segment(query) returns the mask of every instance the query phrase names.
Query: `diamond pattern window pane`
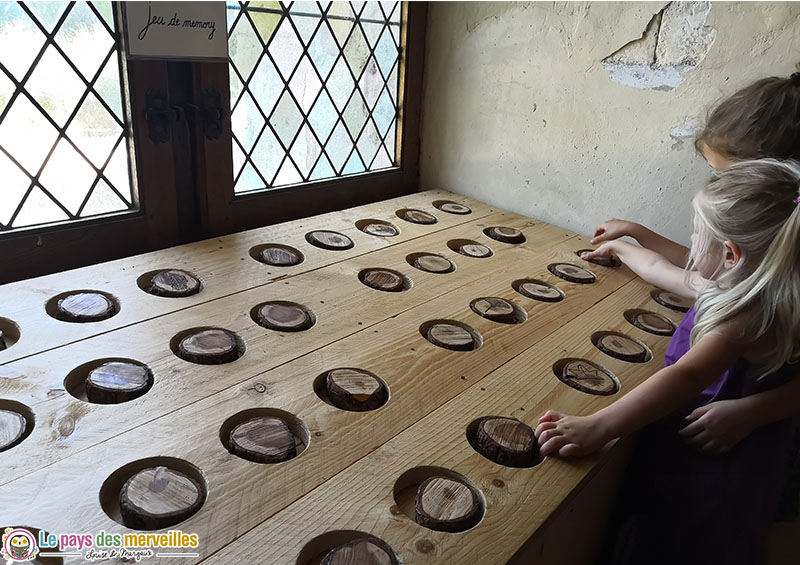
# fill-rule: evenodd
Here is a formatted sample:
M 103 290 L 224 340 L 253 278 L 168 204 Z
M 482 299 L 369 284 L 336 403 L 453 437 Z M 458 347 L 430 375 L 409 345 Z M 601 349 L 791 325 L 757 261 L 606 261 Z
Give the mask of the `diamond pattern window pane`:
M 135 210 L 130 173 L 130 153 L 120 73 L 120 57 L 115 38 L 116 30 L 112 4 L 107 2 L 0 2 L 0 178 L 4 179 L 0 197 L 0 231 L 64 221 L 71 221 L 106 213 Z
M 398 126 L 398 90 L 397 71 L 402 52 L 393 38 L 400 35 L 402 7 L 400 2 L 302 2 L 250 2 L 228 3 L 229 44 L 232 98 L 235 102 L 232 119 L 235 190 L 236 194 L 394 167 L 398 161 L 394 136 Z

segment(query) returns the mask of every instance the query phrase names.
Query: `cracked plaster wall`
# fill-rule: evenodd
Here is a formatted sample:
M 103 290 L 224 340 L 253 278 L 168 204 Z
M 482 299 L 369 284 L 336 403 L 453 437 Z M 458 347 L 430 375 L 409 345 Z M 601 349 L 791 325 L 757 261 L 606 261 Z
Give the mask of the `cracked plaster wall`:
M 712 103 L 763 76 L 791 74 L 800 58 L 800 3 L 713 3 L 704 15 L 706 2 L 698 2 L 682 16 L 673 11 L 669 16 L 681 22 L 659 33 L 661 61 L 681 67 L 679 82 L 669 89 L 614 82 L 608 63 L 640 64 L 634 49 L 622 49 L 634 41 L 646 58 L 653 55 L 643 35 L 648 28 L 657 29 L 670 12 L 670 3 L 556 3 L 434 2 L 429 5 L 421 159 L 421 188 L 443 188 L 588 235 L 599 222 L 615 216 L 635 220 L 688 245 L 691 197 L 707 178 L 710 168 L 694 151 L 693 137 Z M 666 6 L 661 23 L 653 19 Z

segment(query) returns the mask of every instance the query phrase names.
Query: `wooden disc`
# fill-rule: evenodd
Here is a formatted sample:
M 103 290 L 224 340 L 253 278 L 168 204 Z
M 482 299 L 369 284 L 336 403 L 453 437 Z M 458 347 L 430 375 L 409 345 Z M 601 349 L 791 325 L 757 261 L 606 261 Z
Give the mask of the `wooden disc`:
M 398 292 L 404 290 L 405 283 L 403 277 L 394 272 L 383 269 L 371 269 L 362 274 L 362 281 L 365 285 L 378 290 L 392 292 Z
M 443 211 L 449 213 L 463 215 L 471 213 L 472 211 L 469 207 L 455 202 L 444 202 L 439 205 L 438 208 Z
M 415 511 L 414 518 L 417 523 L 428 528 L 439 531 L 453 532 L 462 531 L 475 525 L 480 519 L 480 508 L 478 498 L 474 491 L 464 483 L 446 477 L 431 477 L 422 482 L 418 488 L 415 499 Z
M 471 257 L 479 258 L 483 258 L 490 257 L 492 253 L 491 249 L 481 244 L 473 243 L 464 244 L 459 247 L 458 252 L 463 255 Z
M 546 302 L 557 302 L 563 300 L 564 297 L 560 290 L 553 286 L 541 281 L 536 281 L 530 280 L 519 285 L 518 291 L 525 296 L 538 300 Z
M 385 386 L 379 379 L 369 372 L 358 369 L 341 368 L 329 371 L 326 377 L 326 389 L 328 397 L 332 404 L 341 409 L 353 411 L 364 411 L 373 410 L 383 405 L 389 396 Z
M 257 316 L 259 324 L 269 329 L 280 331 L 291 332 L 302 331 L 311 327 L 314 323 L 313 319 L 306 309 L 297 304 L 275 303 L 266 303 L 258 311 Z
M 231 431 L 229 439 L 229 451 L 233 454 L 248 460 L 261 463 L 276 463 L 288 460 L 296 456 L 296 445 L 294 437 L 287 423 L 283 419 L 276 417 L 262 417 L 253 418 L 238 425 Z
M 19 413 L 13 411 L 0 409 L 0 452 L 11 448 L 18 444 L 23 437 L 27 429 L 27 421 L 26 417 Z
M 669 336 L 673 335 L 675 328 L 674 324 L 667 318 L 657 313 L 641 310 L 636 310 L 625 316 L 633 325 L 648 332 L 656 335 Z
M 164 466 L 146 468 L 131 476 L 123 486 L 120 495 L 120 510 L 124 524 L 128 527 L 134 529 L 151 530 L 165 528 L 176 524 L 188 518 L 201 507 L 205 499 L 205 493 L 200 484 L 183 473 Z
M 178 347 L 179 353 L 182 358 L 188 361 L 201 364 L 220 364 L 237 360 L 240 354 L 236 337 L 232 332 L 222 329 L 207 329 L 198 331 L 183 338 Z
M 135 399 L 145 393 L 150 387 L 152 383 L 152 374 L 146 366 L 127 362 L 108 362 L 90 371 L 85 382 L 87 400 L 94 403 L 105 404 L 119 403 Z
M 501 298 L 492 297 L 478 299 L 472 302 L 471 307 L 476 313 L 486 318 L 497 322 L 506 323 L 515 323 L 518 321 L 513 303 Z
M 454 265 L 446 258 L 436 255 L 421 255 L 414 260 L 414 267 L 421 270 L 434 273 L 446 273 L 454 270 Z
M 596 278 L 592 272 L 578 266 L 566 263 L 559 263 L 549 266 L 548 268 L 553 274 L 567 281 L 577 283 L 586 284 L 595 282 Z
M 267 264 L 275 266 L 293 266 L 302 263 L 303 257 L 301 253 L 295 249 L 287 247 L 269 246 L 262 249 L 260 256 L 261 261 Z
M 475 349 L 475 345 L 473 335 L 463 327 L 457 325 L 446 323 L 435 323 L 427 330 L 427 337 L 429 341 L 438 346 L 448 349 L 459 351 L 469 351 Z
M 491 238 L 501 242 L 516 244 L 525 242 L 525 237 L 522 232 L 516 229 L 507 227 L 489 227 L 485 233 Z
M 389 224 L 372 223 L 364 226 L 362 231 L 368 234 L 381 237 L 390 237 L 399 235 L 399 229 L 393 225 Z
M 489 417 L 479 421 L 475 441 L 477 450 L 487 458 L 499 464 L 510 466 L 528 466 L 538 459 L 538 445 L 533 429 L 516 419 L 500 417 Z
M 308 242 L 318 247 L 329 250 L 344 250 L 352 248 L 354 245 L 353 241 L 345 235 L 337 232 L 322 230 L 309 232 L 306 236 Z
M 426 212 L 420 210 L 412 209 L 406 209 L 402 214 L 403 219 L 413 223 L 422 224 L 434 224 L 438 221 L 436 217 Z
M 639 343 L 627 336 L 614 333 L 606 333 L 597 339 L 595 345 L 603 352 L 611 356 L 625 361 L 634 362 L 646 362 L 648 355 L 647 349 Z
M 601 266 L 608 267 L 619 267 L 620 263 L 612 256 L 608 256 L 606 257 L 598 257 L 587 260 L 590 262 Z M 576 252 L 576 253 L 580 258 L 583 253 L 595 251 L 591 249 L 583 249 Z
M 586 361 L 576 359 L 568 362 L 563 366 L 560 377 L 563 382 L 580 391 L 592 394 L 603 395 L 609 395 L 618 391 L 618 384 L 611 374 L 599 367 Z
M 330 551 L 323 559 L 320 565 L 399 565 L 396 555 L 390 546 L 378 538 L 362 538 L 337 547 Z
M 111 300 L 102 294 L 93 292 L 82 292 L 69 295 L 63 298 L 58 300 L 56 315 L 57 318 L 63 321 L 78 322 L 88 322 L 104 320 L 111 317 L 116 313 L 114 305 Z
M 683 312 L 688 312 L 694 302 L 691 299 L 682 297 L 670 292 L 656 289 L 651 292 L 651 296 L 656 302 L 673 310 Z
M 183 297 L 196 294 L 200 291 L 201 287 L 200 281 L 192 274 L 185 271 L 172 269 L 174 270 L 169 270 L 161 271 L 154 275 L 148 288 L 148 292 L 154 295 L 165 297 Z

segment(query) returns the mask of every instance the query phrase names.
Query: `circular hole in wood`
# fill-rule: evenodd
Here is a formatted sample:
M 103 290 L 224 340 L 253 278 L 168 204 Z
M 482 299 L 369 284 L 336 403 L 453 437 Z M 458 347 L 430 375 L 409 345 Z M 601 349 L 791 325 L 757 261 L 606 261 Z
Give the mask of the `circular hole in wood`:
M 483 337 L 473 328 L 464 323 L 453 320 L 442 320 L 427 321 L 420 326 L 420 334 L 434 345 L 447 349 L 455 351 L 472 351 L 478 349 L 483 343 Z
M 463 204 L 448 200 L 438 200 L 433 202 L 434 207 L 438 209 L 448 213 L 453 214 L 464 215 L 469 214 L 473 211 L 469 207 Z
M 483 231 L 484 234 L 493 239 L 504 243 L 515 244 L 525 243 L 526 239 L 522 232 L 514 228 L 499 226 L 495 226 L 491 227 L 487 227 Z
M 16 323 L 9 319 L 0 317 L 0 352 L 11 347 L 20 340 L 21 334 L 19 327 Z
M 674 324 L 671 320 L 660 314 L 642 309 L 629 309 L 624 312 L 624 316 L 627 321 L 633 325 L 643 330 L 656 335 L 663 336 L 672 336 L 676 328 Z
M 369 411 L 378 409 L 387 403 L 390 396 L 389 389 L 385 382 L 373 373 L 362 369 L 354 368 L 335 368 L 316 377 L 314 383 L 314 391 L 320 399 L 330 405 L 343 410 L 352 411 Z
M 194 465 L 182 459 L 171 457 L 160 456 L 141 459 L 127 464 L 113 472 L 102 484 L 99 495 L 101 506 L 106 514 L 117 523 L 135 530 L 153 530 L 172 527 L 189 518 L 201 508 L 207 498 L 207 484 L 200 470 Z
M 588 260 L 588 262 L 605 267 L 616 268 L 622 265 L 618 260 L 611 256 L 606 257 L 598 257 Z M 576 252 L 576 255 L 582 259 L 582 254 L 588 252 L 595 251 L 592 249 L 581 249 Z
M 338 530 L 325 533 L 310 540 L 300 552 L 296 561 L 296 565 L 399 565 L 400 561 L 393 549 L 381 539 L 364 532 L 349 530 Z
M 365 285 L 371 288 L 382 291 L 391 292 L 399 292 L 409 290 L 413 284 L 410 278 L 403 274 L 394 270 L 381 268 L 371 268 L 361 270 L 358 275 L 359 280 Z
M 31 409 L 25 405 L 16 401 L 4 399 L 0 399 L 0 452 L 9 450 L 21 444 L 31 433 L 35 425 L 35 416 Z
M 619 332 L 609 331 L 599 331 L 592 334 L 591 339 L 592 343 L 599 349 L 608 355 L 628 362 L 637 363 L 649 362 L 653 357 L 652 352 L 646 344 L 636 339 Z
M 251 318 L 262 327 L 276 331 L 287 332 L 297 332 L 307 330 L 314 326 L 317 320 L 315 314 L 309 308 L 302 304 L 286 301 L 270 301 L 255 306 L 251 311 Z
M 3 552 L 17 560 L 32 565 L 63 565 L 63 558 L 59 556 L 41 556 L 42 547 L 37 546 L 41 537 L 47 538 L 52 532 L 47 531 L 25 525 L 20 526 L 16 524 L 12 525 L 0 523 L 0 534 L 5 535 L 7 529 L 11 530 L 3 543 Z M 58 548 L 44 548 L 45 553 L 56 552 Z M 6 563 L 18 562 L 13 560 Z
M 45 308 L 48 315 L 60 321 L 81 323 L 101 321 L 112 317 L 120 311 L 119 301 L 112 295 L 103 291 L 89 290 L 75 290 L 58 294 L 47 301 Z
M 310 244 L 323 249 L 337 251 L 346 250 L 354 247 L 354 242 L 347 236 L 337 232 L 325 230 L 318 230 L 307 233 L 305 237 Z
M 176 269 L 163 269 L 148 272 L 137 278 L 137 284 L 141 290 L 156 296 L 170 298 L 191 296 L 201 292 L 203 285 L 199 278 L 194 274 L 184 270 Z
M 452 250 L 462 255 L 475 258 L 487 258 L 493 256 L 493 251 L 488 247 L 475 241 L 466 239 L 455 239 L 447 242 L 447 246 Z
M 211 365 L 228 363 L 236 360 L 244 355 L 246 348 L 243 339 L 234 332 L 221 328 L 205 326 L 193 328 L 181 331 L 170 340 L 170 348 L 176 356 L 193 363 Z
M 443 256 L 431 253 L 411 253 L 406 258 L 406 262 L 413 267 L 419 270 L 437 274 L 443 274 L 452 272 L 456 270 L 456 265 L 451 261 Z
M 566 358 L 558 361 L 553 365 L 553 370 L 558 379 L 569 386 L 579 391 L 591 394 L 605 396 L 617 393 L 620 388 L 620 384 L 616 376 L 598 364 L 583 359 L 573 358 Z
M 433 215 L 427 212 L 421 210 L 404 208 L 396 211 L 396 215 L 400 218 L 408 222 L 418 224 L 429 225 L 437 223 L 438 219 Z
M 466 531 L 479 523 L 485 514 L 486 504 L 483 494 L 471 481 L 461 474 L 441 467 L 426 466 L 411 469 L 403 473 L 395 483 L 393 492 L 396 505 L 408 518 L 423 526 L 433 530 L 453 533 Z
M 471 446 L 479 453 L 495 463 L 509 467 L 520 468 L 529 468 L 538 465 L 543 459 L 539 453 L 539 447 L 532 428 L 517 419 L 498 416 L 489 416 L 473 420 L 467 427 L 467 438 Z
M 685 298 L 664 290 L 658 289 L 654 289 L 651 293 L 651 298 L 658 303 L 673 310 L 681 312 L 688 312 L 695 302 L 689 298 Z
M 272 408 L 254 408 L 241 411 L 225 420 L 220 429 L 220 439 L 227 452 L 252 462 L 270 464 L 285 462 L 298 456 L 309 447 L 310 439 L 310 432 L 303 421 L 289 412 Z
M 255 260 L 268 265 L 282 267 L 287 267 L 297 265 L 304 261 L 304 255 L 296 248 L 286 245 L 273 243 L 262 244 L 252 247 L 249 251 L 249 255 Z
M 548 266 L 548 270 L 553 274 L 561 278 L 570 282 L 582 284 L 590 284 L 596 282 L 596 277 L 594 273 L 582 267 L 568 263 L 555 263 Z
M 387 221 L 372 219 L 363 219 L 356 221 L 355 225 L 359 230 L 370 235 L 381 237 L 392 237 L 400 234 L 400 230 L 393 224 Z
M 495 322 L 507 324 L 518 324 L 527 321 L 527 312 L 518 305 L 508 300 L 497 297 L 485 297 L 473 300 L 470 304 L 470 308 L 476 313 L 481 316 Z
M 559 302 L 565 298 L 565 293 L 557 287 L 544 281 L 537 279 L 520 279 L 512 282 L 512 288 L 517 292 L 529 298 L 546 302 Z
M 64 380 L 64 385 L 69 394 L 81 401 L 102 404 L 115 404 L 130 401 L 142 396 L 150 390 L 154 381 L 152 371 L 143 363 L 128 358 L 102 358 L 85 363 L 71 370 Z

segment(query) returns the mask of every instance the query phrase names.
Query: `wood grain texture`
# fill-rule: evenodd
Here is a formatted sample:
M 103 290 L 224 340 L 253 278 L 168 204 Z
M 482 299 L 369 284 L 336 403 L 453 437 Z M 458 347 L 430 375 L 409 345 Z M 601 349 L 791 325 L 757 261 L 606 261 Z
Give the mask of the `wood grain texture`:
M 429 341 L 440 347 L 457 351 L 469 351 L 477 348 L 477 344 L 472 333 L 463 327 L 452 323 L 441 322 L 435 323 L 428 329 L 426 335 Z
M 611 356 L 620 359 L 631 362 L 643 362 L 647 360 L 648 352 L 644 346 L 631 338 L 622 334 L 612 333 L 605 333 L 597 339 L 596 344 L 599 349 Z
M 24 435 L 27 429 L 27 420 L 23 415 L 13 411 L 0 409 L 0 452 L 7 450 L 16 445 Z
M 466 530 L 475 525 L 481 518 L 478 496 L 468 485 L 450 478 L 434 476 L 427 479 L 419 485 L 415 499 L 415 513 L 414 518 L 417 523 L 432 530 L 447 532 L 457 532 Z
M 531 427 L 515 418 L 495 417 L 487 417 L 479 421 L 476 432 L 475 443 L 476 450 L 489 459 L 499 464 L 514 467 L 521 467 L 532 466 L 541 460 L 538 454 L 538 444 Z
M 401 218 L 409 222 L 424 225 L 431 225 L 437 223 L 438 221 L 437 217 L 425 211 L 414 209 L 406 209 L 401 214 Z
M 318 230 L 307 233 L 306 240 L 317 247 L 324 249 L 336 251 L 342 251 L 354 247 L 354 242 L 348 236 L 338 232 L 323 230 Z
M 400 232 L 398 228 L 392 224 L 374 223 L 369 223 L 362 228 L 362 232 L 379 237 L 393 237 L 399 235 Z
M 103 294 L 88 292 L 77 292 L 58 299 L 56 308 L 55 317 L 62 321 L 82 323 L 100 321 L 109 318 L 115 314 L 115 307 L 112 301 Z
M 570 282 L 582 284 L 592 284 L 596 279 L 594 273 L 584 268 L 568 263 L 560 263 L 549 266 L 549 269 L 552 273 Z
M 240 354 L 236 335 L 228 330 L 217 328 L 213 328 L 195 331 L 184 337 L 178 345 L 178 351 L 181 357 L 187 361 L 194 363 L 211 365 L 228 363 L 239 358 Z
M 297 453 L 294 437 L 288 425 L 282 418 L 265 416 L 250 419 L 238 425 L 231 431 L 229 441 L 229 451 L 233 454 L 248 460 L 261 463 L 278 463 L 295 457 Z
M 87 398 L 91 402 L 103 404 L 111 404 L 124 402 L 132 400 L 144 394 L 150 387 L 153 379 L 152 374 L 146 366 L 125 362 L 108 362 L 91 370 L 88 375 L 85 384 Z
M 266 303 L 258 309 L 257 314 L 258 323 L 264 327 L 273 330 L 287 332 L 297 332 L 306 330 L 313 326 L 314 322 L 312 315 L 307 308 L 299 304 L 278 302 Z
M 437 205 L 435 204 L 437 208 L 445 212 L 453 214 L 458 214 L 462 215 L 469 214 L 473 211 L 467 206 L 459 203 L 447 201 L 446 202 L 442 202 Z
M 139 530 L 155 530 L 169 527 L 184 520 L 199 510 L 205 499 L 204 488 L 194 480 L 181 472 L 162 466 L 143 469 L 132 476 L 125 482 L 120 493 L 120 510 L 123 520 L 128 527 Z
M 546 302 L 557 302 L 564 299 L 564 293 L 554 286 L 543 281 L 537 280 L 527 280 L 519 285 L 518 290 L 524 296 Z
M 459 247 L 459 253 L 466 256 L 470 257 L 479 258 L 485 258 L 490 257 L 493 253 L 491 249 L 485 245 L 473 243 L 468 243 L 470 244 L 465 244 Z
M 503 226 L 494 226 L 487 229 L 485 233 L 494 240 L 506 243 L 515 244 L 523 243 L 525 239 L 524 235 L 518 230 L 514 228 Z
M 184 297 L 196 294 L 201 291 L 201 282 L 197 277 L 186 271 L 174 269 L 159 272 L 152 277 L 148 290 L 151 294 L 164 297 Z
M 413 264 L 414 267 L 421 270 L 433 273 L 447 273 L 454 270 L 454 264 L 449 259 L 437 255 L 425 254 L 414 259 Z
M 269 245 L 260 251 L 260 255 L 261 261 L 270 265 L 284 267 L 294 266 L 300 264 L 303 260 L 302 254 L 294 248 L 287 246 Z
M 405 284 L 403 276 L 395 272 L 384 269 L 370 269 L 362 274 L 361 279 L 364 284 L 377 290 L 392 292 L 398 292 L 404 290 Z
M 687 312 L 693 306 L 693 301 L 690 299 L 682 297 L 664 290 L 656 289 L 651 294 L 652 297 L 656 302 L 673 310 L 681 312 Z
M 365 370 L 344 368 L 331 370 L 327 373 L 325 382 L 327 394 L 332 404 L 341 409 L 355 411 L 364 411 L 373 410 L 385 404 L 388 398 L 388 392 L 384 383 L 371 373 Z

